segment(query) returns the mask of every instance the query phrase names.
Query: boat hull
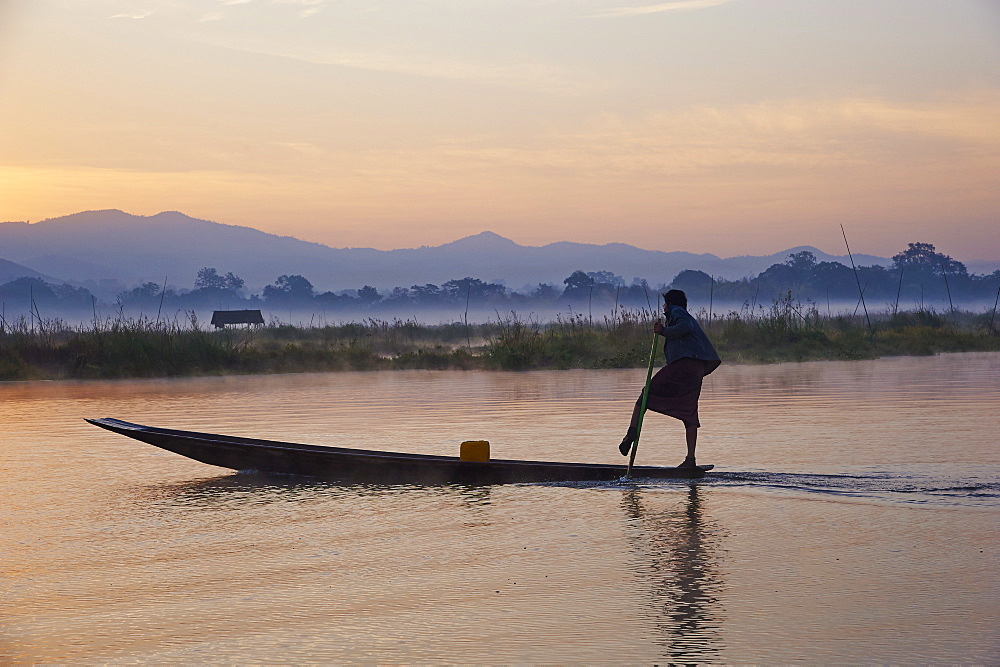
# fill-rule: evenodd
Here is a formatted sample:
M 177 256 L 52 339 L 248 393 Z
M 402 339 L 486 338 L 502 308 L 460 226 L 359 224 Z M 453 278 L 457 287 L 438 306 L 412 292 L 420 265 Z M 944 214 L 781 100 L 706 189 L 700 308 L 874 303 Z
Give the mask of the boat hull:
M 85 420 L 97 426 L 207 464 L 235 470 L 249 470 L 309 476 L 346 483 L 439 485 L 444 484 L 483 485 L 541 482 L 614 481 L 625 476 L 626 466 L 617 465 L 509 460 L 492 460 L 488 462 L 463 461 L 456 457 L 399 453 L 320 446 L 168 429 L 141 425 L 110 418 Z M 636 478 L 701 478 L 712 466 L 684 468 L 633 466 L 632 476 Z

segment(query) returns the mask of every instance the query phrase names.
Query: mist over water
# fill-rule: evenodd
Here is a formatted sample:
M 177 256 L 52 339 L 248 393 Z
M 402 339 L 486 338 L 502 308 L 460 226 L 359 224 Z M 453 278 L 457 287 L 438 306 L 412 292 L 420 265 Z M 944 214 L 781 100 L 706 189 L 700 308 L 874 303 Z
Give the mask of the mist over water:
M 1000 449 L 996 445 L 995 409 L 1000 402 L 1000 353 L 977 353 L 860 361 L 722 367 L 705 381 L 698 461 L 718 466 L 703 480 L 487 487 L 348 486 L 289 476 L 233 474 L 94 428 L 82 417 L 111 416 L 161 426 L 330 445 L 454 455 L 462 439 L 489 439 L 496 458 L 622 462 L 616 446 L 643 378 L 644 369 L 510 373 L 408 371 L 104 382 L 0 383 L 5 432 L 0 444 L 0 550 L 5 573 L 0 629 L 3 662 L 759 662 L 997 662 L 999 602 Z M 639 463 L 673 465 L 683 457 L 683 430 L 676 421 L 650 414 L 639 445 Z
M 619 305 L 604 303 L 589 304 L 576 302 L 546 305 L 522 305 L 512 304 L 493 306 L 471 305 L 467 312 L 464 305 L 433 308 L 416 306 L 403 308 L 385 307 L 346 309 L 296 308 L 259 308 L 267 325 L 289 325 L 299 327 L 323 327 L 377 320 L 391 323 L 396 320 L 430 326 L 459 323 L 486 324 L 514 318 L 542 325 L 563 321 L 577 320 L 601 324 L 620 316 L 623 311 L 658 313 L 657 293 L 651 292 L 649 305 Z M 219 303 L 216 307 L 159 311 L 155 308 L 111 308 L 104 306 L 89 310 L 50 308 L 39 309 L 39 313 L 44 320 L 60 319 L 72 327 L 91 328 L 96 321 L 103 325 L 121 320 L 139 320 L 169 322 L 184 328 L 199 327 L 212 329 L 210 324 L 214 310 L 244 309 L 247 305 Z M 814 307 L 820 316 L 864 315 L 866 309 L 870 315 L 892 313 L 896 307 L 894 301 L 848 300 L 802 300 L 793 302 L 802 312 Z M 712 301 L 690 301 L 690 311 L 700 319 L 721 319 L 732 313 L 762 313 L 771 308 L 774 302 L 730 301 Z M 953 309 L 988 315 L 993 311 L 994 301 L 990 299 L 955 299 L 951 304 L 947 300 L 927 299 L 923 303 L 901 301 L 898 307 L 899 312 L 925 309 L 945 315 Z M 33 319 L 28 309 L 18 310 L 7 307 L 4 317 L 9 324 L 15 324 L 23 318 L 24 325 L 30 328 Z

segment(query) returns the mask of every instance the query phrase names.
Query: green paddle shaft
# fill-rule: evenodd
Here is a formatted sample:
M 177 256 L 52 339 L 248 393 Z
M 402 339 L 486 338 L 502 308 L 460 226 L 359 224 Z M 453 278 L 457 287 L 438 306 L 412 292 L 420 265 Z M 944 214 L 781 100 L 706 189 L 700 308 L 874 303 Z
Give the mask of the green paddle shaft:
M 629 461 L 626 473 L 626 478 L 630 477 L 634 462 L 637 453 L 637 449 L 648 398 L 658 339 L 658 335 L 654 332 L 652 342 L 646 380 L 642 397 L 640 410 L 636 426 L 636 431 L 635 438 L 632 444 Z

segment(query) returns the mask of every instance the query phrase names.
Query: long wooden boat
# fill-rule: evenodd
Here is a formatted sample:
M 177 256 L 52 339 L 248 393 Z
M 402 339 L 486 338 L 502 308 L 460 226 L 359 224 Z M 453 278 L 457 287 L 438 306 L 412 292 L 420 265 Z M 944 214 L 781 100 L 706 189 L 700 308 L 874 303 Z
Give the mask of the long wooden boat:
M 443 484 L 483 485 L 536 482 L 607 481 L 618 480 L 625 475 L 626 467 L 622 465 L 506 460 L 491 460 L 487 462 L 464 461 L 457 457 L 400 453 L 311 445 L 169 429 L 141 425 L 111 418 L 85 420 L 97 426 L 207 464 L 231 469 L 303 475 L 349 483 L 402 484 L 438 485 Z M 699 478 L 714 466 L 690 468 L 634 466 L 632 472 L 634 478 Z

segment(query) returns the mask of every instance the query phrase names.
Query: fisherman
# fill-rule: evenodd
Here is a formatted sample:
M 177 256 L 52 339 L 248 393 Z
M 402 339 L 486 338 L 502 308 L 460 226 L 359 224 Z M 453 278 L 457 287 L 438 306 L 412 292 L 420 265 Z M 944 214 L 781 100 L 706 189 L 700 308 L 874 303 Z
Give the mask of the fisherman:
M 700 423 L 698 416 L 698 405 L 703 379 L 721 365 L 720 357 L 694 317 L 687 312 L 687 297 L 682 290 L 670 290 L 664 294 L 664 313 L 666 317 L 666 326 L 659 320 L 654 322 L 653 331 L 666 339 L 664 346 L 666 365 L 655 374 L 650 381 L 646 409 L 681 420 L 685 427 L 687 455 L 680 468 L 696 467 L 695 451 Z M 635 405 L 628 430 L 619 447 L 622 456 L 628 456 L 637 437 L 638 420 L 642 409 L 642 393 Z

